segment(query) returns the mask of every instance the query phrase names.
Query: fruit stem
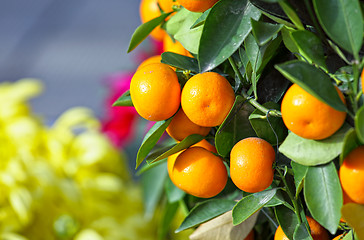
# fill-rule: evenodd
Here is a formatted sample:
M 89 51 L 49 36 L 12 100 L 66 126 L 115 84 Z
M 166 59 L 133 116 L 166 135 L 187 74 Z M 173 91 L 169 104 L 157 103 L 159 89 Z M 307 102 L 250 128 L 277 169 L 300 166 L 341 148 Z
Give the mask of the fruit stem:
M 276 167 L 276 171 L 279 173 L 280 177 L 282 180 L 285 186 L 285 189 L 287 193 L 293 204 L 295 214 L 298 220 L 299 224 L 303 223 L 302 222 L 299 211 L 298 204 L 297 200 L 290 190 L 286 180 L 279 168 L 280 167 Z
M 259 110 L 265 114 L 267 114 L 276 117 L 282 117 L 282 115 L 280 111 L 275 109 L 269 109 L 265 107 L 256 101 L 255 99 L 251 98 L 247 101 L 249 101 L 249 103 Z M 249 98 L 245 92 L 243 92 L 242 92 L 243 97 L 247 99 Z M 243 93 L 244 93 L 246 94 L 244 95 Z

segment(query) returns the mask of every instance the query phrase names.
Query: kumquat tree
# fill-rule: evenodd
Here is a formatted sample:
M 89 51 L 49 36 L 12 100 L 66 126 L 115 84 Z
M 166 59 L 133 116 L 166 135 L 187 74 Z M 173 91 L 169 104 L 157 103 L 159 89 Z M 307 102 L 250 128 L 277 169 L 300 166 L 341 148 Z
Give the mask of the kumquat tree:
M 364 1 L 354 0 L 141 0 L 140 11 L 142 22 L 131 38 L 128 53 L 149 36 L 163 42 L 164 52 L 143 62 L 132 78 L 129 91 L 120 96 L 113 106 L 134 106 L 139 115 L 154 123 L 143 139 L 136 157 L 137 175 L 141 175 L 145 191 L 144 200 L 146 213 L 151 214 L 160 206 L 162 210 L 159 232 L 159 239 L 172 239 L 167 230 L 176 213 L 183 212 L 186 216 L 175 232 L 191 231 L 190 239 L 315 239 L 364 239 L 364 106 L 363 87 L 364 83 L 363 16 Z

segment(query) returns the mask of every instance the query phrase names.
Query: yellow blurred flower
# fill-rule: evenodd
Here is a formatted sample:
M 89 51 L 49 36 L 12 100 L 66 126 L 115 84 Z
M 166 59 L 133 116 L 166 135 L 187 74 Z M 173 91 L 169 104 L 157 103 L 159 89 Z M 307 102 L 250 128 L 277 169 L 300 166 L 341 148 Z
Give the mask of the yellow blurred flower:
M 143 217 L 143 207 L 140 189 L 131 181 L 123 155 L 110 142 L 100 131 L 100 124 L 89 109 L 83 108 L 73 108 L 61 115 L 52 126 L 45 126 L 31 111 L 27 101 L 41 92 L 43 88 L 41 82 L 33 79 L 24 79 L 14 83 L 0 83 L 0 190 L 0 240 L 35 240 L 70 239 L 81 240 L 156 239 L 157 226 L 154 219 L 148 220 Z

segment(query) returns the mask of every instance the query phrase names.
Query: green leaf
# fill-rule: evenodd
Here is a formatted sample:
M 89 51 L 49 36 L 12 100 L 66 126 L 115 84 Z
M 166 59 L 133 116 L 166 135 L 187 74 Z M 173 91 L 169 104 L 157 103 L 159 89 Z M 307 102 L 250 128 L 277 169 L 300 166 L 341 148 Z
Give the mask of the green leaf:
M 260 51 L 260 49 L 255 39 L 252 34 L 249 34 L 246 38 L 244 43 L 247 56 L 252 66 L 253 71 L 256 72 L 262 62 L 262 57 Z
M 278 206 L 283 204 L 287 206 L 289 206 L 289 203 L 286 202 L 282 194 L 282 190 L 278 189 L 277 190 L 277 191 L 273 198 L 266 204 L 265 203 L 265 207 L 270 208 L 268 207 L 273 207 Z
M 145 136 L 141 145 L 138 151 L 136 159 L 136 169 L 140 165 L 154 147 L 168 126 L 172 119 L 171 117 L 170 119 L 162 121 L 156 122 L 153 126 L 148 132 Z
M 364 144 L 364 104 L 357 112 L 355 118 L 355 128 L 358 139 Z
M 167 161 L 167 159 L 165 159 L 149 164 L 147 163 L 143 164 L 135 174 L 136 176 L 140 176 L 141 175 L 145 172 L 163 163 Z
M 128 53 L 135 49 L 154 29 L 162 23 L 164 22 L 164 20 L 172 13 L 163 13 L 165 14 L 161 14 L 161 16 L 155 18 L 139 26 L 134 32 L 130 41 L 128 49 Z
M 313 33 L 309 31 L 305 30 L 300 30 L 302 31 L 295 31 L 291 33 L 292 38 L 299 50 L 300 54 L 312 63 L 312 62 L 322 67 L 326 68 L 326 64 L 322 44 L 319 38 Z
M 291 33 L 295 31 L 296 30 L 287 27 L 283 27 L 281 30 L 281 32 L 284 44 L 289 51 L 293 53 L 298 53 L 299 51 L 298 47 L 297 47 L 295 42 L 293 41 Z
M 264 45 L 260 50 L 262 55 L 262 62 L 257 72 L 257 74 L 261 74 L 265 67 L 269 62 L 277 53 L 277 51 L 282 41 L 282 37 L 279 35 L 278 37 L 273 40 L 268 44 Z
M 184 139 L 180 142 L 178 143 L 165 146 L 150 153 L 146 159 L 147 163 L 152 163 L 161 160 L 181 151 L 199 142 L 205 137 L 197 134 L 192 134 Z
M 280 1 L 278 2 L 281 7 L 285 13 L 298 29 L 303 30 L 304 28 L 303 24 L 302 23 L 293 6 L 290 5 L 288 1 Z
M 171 203 L 177 202 L 182 199 L 186 194 L 186 193 L 174 185 L 170 178 L 167 178 L 165 186 L 165 191 L 167 198 L 168 202 Z
M 362 145 L 359 140 L 356 133 L 354 128 L 350 128 L 347 132 L 344 138 L 344 142 L 340 156 L 340 166 L 341 166 L 343 161 L 348 154 L 353 150 L 361 145 Z
M 127 91 L 123 94 L 114 102 L 112 106 L 114 107 L 115 106 L 133 106 L 133 105 L 130 94 L 130 90 Z
M 313 5 L 318 19 L 322 27 L 329 37 L 340 46 L 347 51 L 355 55 L 357 55 L 361 47 L 363 38 L 363 18 L 358 0 L 313 0 Z
M 309 167 L 304 183 L 304 195 L 307 206 L 313 218 L 324 227 L 329 230 L 334 235 L 337 230 L 341 215 L 340 210 L 343 204 L 343 199 L 341 187 L 336 168 L 335 169 L 335 164 L 332 162 L 328 164 L 313 167 Z
M 275 207 L 275 212 L 276 218 L 278 222 L 286 236 L 290 239 L 294 239 L 293 236 L 296 229 L 299 224 L 298 219 L 294 212 L 290 209 L 282 205 L 280 206 Z
M 277 145 L 277 140 L 276 136 L 274 132 L 277 134 L 278 139 L 278 143 L 281 143 L 287 137 L 288 131 L 286 127 L 283 122 L 282 118 L 277 117 L 269 116 L 269 123 L 266 114 L 257 109 L 249 116 L 249 120 L 258 137 L 263 139 L 267 141 L 273 145 Z M 276 103 L 271 102 L 263 103 L 263 106 L 269 109 L 275 109 L 280 110 L 280 105 Z M 272 127 L 274 131 L 273 133 Z
M 306 226 L 303 222 L 297 226 L 294 232 L 293 237 L 294 240 L 313 240 L 313 239 Z
M 193 208 L 176 231 L 176 233 L 180 232 L 187 229 L 191 228 L 214 218 L 226 212 L 230 211 L 234 207 L 236 203 L 234 200 L 220 199 L 211 199 L 198 204 Z
M 166 22 L 166 29 L 169 34 L 173 35 L 175 39 L 179 41 L 184 47 L 187 50 L 192 53 L 197 54 L 198 52 L 198 48 L 202 32 L 203 26 L 199 26 L 192 29 L 191 30 L 191 26 L 198 20 L 202 13 L 191 12 L 184 8 L 182 8 Z
M 293 161 L 291 161 L 291 165 L 293 170 L 294 175 L 294 179 L 296 188 L 296 198 L 298 198 L 298 196 L 303 187 L 303 183 L 307 173 L 308 169 L 308 167 L 297 163 Z
M 290 132 L 285 140 L 279 148 L 279 151 L 287 157 L 300 164 L 307 166 L 311 166 L 328 163 L 340 154 L 343 144 L 343 140 L 346 133 L 349 128 L 348 124 L 344 124 L 337 132 L 328 138 L 319 141 L 315 140 L 306 139 L 298 136 L 292 132 Z
M 166 239 L 166 235 L 167 235 L 171 227 L 172 221 L 176 214 L 179 206 L 178 202 L 174 202 L 174 203 L 167 202 L 167 203 L 163 211 L 163 213 L 161 221 L 158 228 L 158 240 L 161 240 Z
M 256 136 L 254 131 L 251 126 L 248 120 L 248 116 L 252 113 L 253 109 L 249 103 L 248 105 L 242 96 L 238 95 L 235 100 L 235 102 L 227 117 L 224 121 L 220 126 L 216 133 L 215 138 L 215 146 L 219 155 L 224 157 L 228 156 L 233 146 L 239 141 L 247 137 Z
M 253 19 L 251 19 L 252 30 L 253 34 L 257 41 L 260 46 L 264 45 L 270 41 L 273 37 L 275 37 L 284 25 L 282 24 L 273 24 L 265 22 L 257 21 L 256 21 Z
M 197 73 L 199 72 L 199 68 L 197 59 L 188 57 L 176 53 L 170 52 L 165 52 L 161 54 L 162 58 L 161 62 L 177 68 L 185 70 L 189 70 L 195 73 Z
M 259 10 L 252 5 L 249 1 L 245 0 L 235 1 L 237 0 L 224 0 L 222 1 L 218 1 L 214 7 L 211 10 L 206 19 L 200 41 L 198 56 L 201 72 L 209 71 L 219 65 L 226 60 L 238 49 L 252 29 L 250 19 L 252 18 L 256 20 L 260 17 L 261 14 Z
M 279 72 L 292 82 L 297 84 L 306 91 L 313 96 L 323 102 L 329 105 L 335 109 L 339 111 L 346 111 L 346 107 L 340 98 L 334 86 L 331 81 L 330 77 L 322 71 L 313 66 L 308 63 L 299 61 L 298 60 L 294 60 L 281 64 L 275 66 Z
M 274 196 L 276 194 L 277 188 L 266 190 L 252 194 L 251 194 L 245 197 L 238 202 L 233 209 L 232 213 L 233 219 L 233 224 L 236 225 L 240 224 L 256 212 L 263 208 L 265 204 L 267 204 Z
M 147 171 L 142 175 L 141 179 L 143 194 L 143 201 L 145 212 L 146 219 L 153 217 L 156 207 L 161 197 L 163 190 L 165 180 L 167 177 L 167 162 L 163 163 Z
M 206 19 L 208 15 L 211 10 L 211 8 L 209 9 L 204 12 L 203 13 L 195 22 L 191 27 L 191 29 L 195 28 L 204 24 Z

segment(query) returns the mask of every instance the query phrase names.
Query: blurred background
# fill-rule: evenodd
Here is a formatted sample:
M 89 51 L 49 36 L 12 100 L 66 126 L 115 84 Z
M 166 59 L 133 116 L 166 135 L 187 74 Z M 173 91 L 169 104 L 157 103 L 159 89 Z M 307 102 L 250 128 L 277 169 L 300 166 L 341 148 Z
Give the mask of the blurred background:
M 177 212 L 178 221 L 169 221 L 161 232 L 157 222 L 162 222 L 159 203 L 165 181 L 169 180 L 165 164 L 160 166 L 140 181 L 135 180 L 135 156 L 143 135 L 149 126 L 139 118 L 133 108 L 112 108 L 111 104 L 118 96 L 129 88 L 130 78 L 141 61 L 152 54 L 155 44 L 148 39 L 130 54 L 126 53 L 132 33 L 140 23 L 139 14 L 139 1 L 133 0 L 12 0 L 0 2 L 0 192 L 0 240 L 62 240 L 175 239 L 183 239 L 172 233 L 182 221 L 181 214 Z M 34 78 L 39 80 L 25 80 L 23 78 Z M 174 227 L 169 231 L 169 224 Z
M 131 0 L 109 0 L 105 1 L 95 0 L 34 0 L 30 1 L 24 0 L 0 1 L 0 81 L 15 81 L 21 78 L 29 77 L 41 79 L 46 87 L 43 94 L 32 101 L 33 110 L 42 115 L 51 123 L 60 113 L 73 106 L 85 106 L 94 110 L 99 117 L 103 112 L 104 87 L 102 81 L 107 75 L 122 70 L 132 70 L 136 68 L 135 53 L 126 54 L 129 41 L 134 30 L 140 24 L 139 13 L 139 1 Z

